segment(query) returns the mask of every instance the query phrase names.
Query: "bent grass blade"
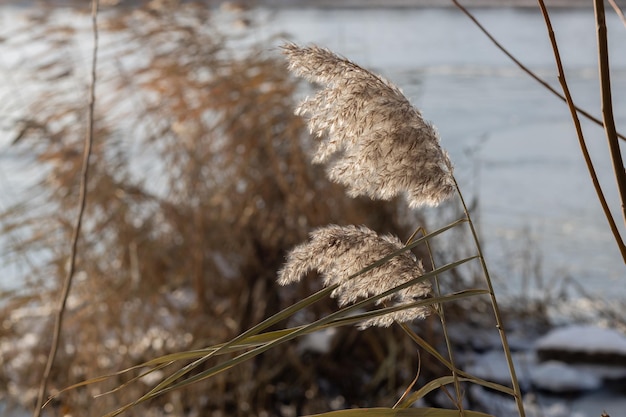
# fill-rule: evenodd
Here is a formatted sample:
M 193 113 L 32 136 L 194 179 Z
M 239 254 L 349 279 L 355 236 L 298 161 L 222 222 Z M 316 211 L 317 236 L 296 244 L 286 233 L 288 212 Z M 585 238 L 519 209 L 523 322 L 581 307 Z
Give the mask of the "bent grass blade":
M 313 304 L 331 293 L 338 285 L 334 285 L 323 289 L 299 301 L 251 328 L 228 342 L 201 349 L 179 352 L 161 356 L 134 366 L 109 374 L 83 381 L 65 388 L 54 395 L 48 401 L 67 391 L 84 386 L 101 382 L 114 377 L 146 367 L 159 367 L 154 370 L 162 369 L 164 364 L 169 365 L 177 361 L 190 360 L 195 360 L 166 379 L 151 391 L 157 391 L 189 372 L 213 356 L 229 353 L 239 350 L 268 343 L 278 338 L 289 335 L 294 329 L 281 330 L 274 332 L 259 334 L 264 330 L 279 322 L 284 320 L 301 310 Z M 412 241 L 401 249 L 390 254 L 348 278 L 352 279 L 382 265 L 401 253 L 414 248 L 420 244 L 438 235 L 467 221 L 465 216 L 443 227 Z M 151 372 L 150 371 L 135 377 L 123 385 L 108 393 L 117 391 L 130 383 L 138 380 Z M 316 330 L 307 330 L 307 334 Z M 427 274 L 428 277 L 437 271 Z M 397 290 L 392 288 L 391 292 Z
M 209 378 L 248 360 L 278 345 L 300 336 L 320 329 L 334 320 L 342 317 L 351 312 L 367 306 L 395 292 L 459 266 L 478 258 L 473 256 L 446 265 L 396 287 L 351 305 L 309 324 L 293 330 L 282 336 L 227 361 L 177 383 L 172 382 L 184 376 L 201 363 L 213 356 L 221 349 L 232 346 L 235 340 L 242 341 L 240 336 L 215 351 L 201 358 L 167 378 L 139 399 L 120 408 L 106 415 L 106 417 L 116 416 L 138 404 L 166 393 L 205 379 Z M 434 298 L 420 302 L 424 305 L 436 303 Z M 381 264 L 383 259 L 374 264 Z M 364 273 L 369 267 L 359 272 Z M 462 298 L 460 294 L 455 298 Z M 403 248 L 399 253 L 407 248 Z M 399 307 L 389 307 L 393 309 Z M 406 305 L 401 307 L 408 308 Z
M 393 408 L 360 408 L 358 409 L 342 410 L 307 416 L 305 417 L 459 417 L 459 410 L 431 408 L 391 409 Z M 463 416 L 468 417 L 494 417 L 491 415 L 478 412 L 463 410 Z

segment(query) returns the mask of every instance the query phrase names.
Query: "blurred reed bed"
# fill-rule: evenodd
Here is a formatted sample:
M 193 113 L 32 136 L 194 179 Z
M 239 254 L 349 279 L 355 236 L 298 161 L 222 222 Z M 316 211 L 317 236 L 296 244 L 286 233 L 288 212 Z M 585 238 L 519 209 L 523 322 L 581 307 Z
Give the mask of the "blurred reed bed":
M 407 210 L 398 198 L 388 203 L 346 197 L 343 188 L 326 180 L 322 169 L 308 164 L 311 147 L 303 120 L 293 114 L 298 83 L 289 76 L 283 58 L 267 50 L 267 45 L 239 46 L 241 32 L 223 33 L 215 30 L 213 11 L 203 6 L 173 1 L 102 9 L 100 16 L 101 45 L 93 146 L 85 219 L 78 246 L 76 277 L 68 302 L 60 352 L 52 371 L 49 393 L 171 353 L 195 351 L 230 339 L 322 287 L 313 280 L 280 290 L 275 279 L 289 248 L 305 240 L 312 229 L 328 224 L 365 224 L 379 232 L 403 236 L 421 223 L 419 213 Z M 42 179 L 16 204 L 0 214 L 1 234 L 7 237 L 2 263 L 18 264 L 20 288 L 2 293 L 1 383 L 9 397 L 31 408 L 51 340 L 51 316 L 65 272 L 78 192 L 87 114 L 88 85 L 85 68 L 84 29 L 65 11 L 35 7 L 29 19 L 3 40 L 3 47 L 23 51 L 18 65 L 23 111 L 11 121 L 12 149 L 20 158 L 35 160 Z M 414 346 L 397 327 L 368 333 L 346 326 L 338 329 L 329 352 L 300 351 L 295 340 L 215 377 L 134 406 L 126 415 L 277 415 L 308 414 L 329 410 L 331 404 L 369 406 L 392 404 L 413 378 L 418 365 Z M 133 377 L 121 373 L 99 383 L 64 392 L 46 406 L 53 413 L 97 416 L 138 398 L 168 373 L 159 368 L 137 384 L 124 385 Z M 324 299 L 289 320 L 290 325 L 307 323 L 337 310 L 332 300 Z M 440 374 L 442 366 L 422 362 L 422 376 Z M 427 320 L 423 334 L 436 345 L 439 332 Z M 195 374 L 217 363 L 214 358 L 194 369 Z M 86 11 L 79 8 L 69 14 L 77 17 Z M 269 329 L 285 327 L 286 318 Z M 110 395 L 97 395 L 124 386 Z

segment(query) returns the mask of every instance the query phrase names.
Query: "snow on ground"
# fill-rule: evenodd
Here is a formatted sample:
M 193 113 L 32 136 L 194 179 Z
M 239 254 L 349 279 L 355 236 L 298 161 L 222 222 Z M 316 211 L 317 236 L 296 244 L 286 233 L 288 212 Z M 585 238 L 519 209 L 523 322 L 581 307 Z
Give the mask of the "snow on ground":
M 535 345 L 536 349 L 551 350 L 557 350 L 583 352 L 591 354 L 598 353 L 607 353 L 622 354 L 626 355 L 626 337 L 617 331 L 596 326 L 590 325 L 572 325 L 554 330 L 538 340 Z
M 0 396 L 0 416 L 7 417 L 26 417 L 30 415 L 30 414 L 20 407 L 6 401 Z
M 531 380 L 535 388 L 556 393 L 562 392 L 567 393 L 581 391 L 594 390 L 600 388 L 602 384 L 602 380 L 590 371 L 581 370 L 558 361 L 548 361 L 539 364 L 531 370 Z
M 539 361 L 536 349 L 547 349 L 557 351 L 581 352 L 593 360 L 593 355 L 626 355 L 626 337 L 617 331 L 590 325 L 571 325 L 566 327 L 558 328 L 537 339 L 533 348 L 514 353 L 513 358 L 519 382 L 525 394 L 524 399 L 527 417 L 598 417 L 604 412 L 612 416 L 620 416 L 626 408 L 626 398 L 618 387 L 616 392 L 614 380 L 620 381 L 626 379 L 626 367 L 609 364 L 567 363 L 551 360 L 543 362 Z M 509 370 L 502 350 L 498 349 L 468 358 L 467 371 L 475 376 L 506 385 L 510 384 Z M 479 386 L 474 385 L 468 390 L 473 399 L 489 413 L 496 416 L 518 415 L 514 401 L 509 397 L 488 391 Z
M 334 337 L 337 333 L 337 328 L 328 328 L 304 336 L 301 338 L 297 349 L 299 353 L 309 352 L 323 354 L 329 353 L 332 347 Z
M 600 415 L 586 414 L 580 412 L 574 409 L 569 403 L 564 402 L 557 402 L 550 404 L 544 404 L 537 396 L 525 396 L 524 405 L 525 412 L 527 417 L 596 417 Z M 517 407 L 514 400 L 499 394 L 493 393 L 479 386 L 475 385 L 470 388 L 471 395 L 477 403 L 484 407 L 487 413 L 492 415 L 505 417 L 518 415 Z
M 501 344 L 500 338 L 498 333 L 482 326 L 478 326 L 465 322 L 453 322 L 447 324 L 450 338 L 452 343 L 466 347 L 478 351 L 486 351 L 499 348 Z
M 511 386 L 511 378 L 507 362 L 503 351 L 501 350 L 492 350 L 483 354 L 474 357 L 470 364 L 467 368 L 467 372 L 480 378 L 498 383 L 507 386 Z M 518 381 L 521 387 L 525 388 L 529 386 L 530 380 L 529 370 L 535 366 L 537 360 L 531 352 L 522 352 L 513 354 L 513 360 Z

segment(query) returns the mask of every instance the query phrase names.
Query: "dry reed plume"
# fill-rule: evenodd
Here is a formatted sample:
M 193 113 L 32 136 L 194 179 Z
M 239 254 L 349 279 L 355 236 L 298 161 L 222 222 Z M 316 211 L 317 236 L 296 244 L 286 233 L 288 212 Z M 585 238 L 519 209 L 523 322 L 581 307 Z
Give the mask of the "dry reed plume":
M 441 148 L 437 132 L 408 101 L 396 86 L 346 59 L 318 46 L 304 47 L 288 44 L 282 47 L 289 61 L 289 69 L 297 75 L 326 86 L 312 98 L 306 98 L 295 113 L 309 116 L 308 124 L 310 132 L 321 139 L 313 159 L 313 163 L 327 163 L 327 174 L 331 180 L 346 186 L 348 195 L 387 200 L 404 193 L 410 209 L 425 205 L 436 206 L 457 191 L 475 241 L 507 361 L 520 417 L 524 415 L 522 398 L 496 300 L 475 230 L 463 198 L 454 178 L 452 165 L 446 152 Z M 328 226 L 312 233 L 310 242 L 299 246 L 289 253 L 286 264 L 279 274 L 278 282 L 283 284 L 298 280 L 312 268 L 321 272 L 326 286 L 339 284 L 331 295 L 338 297 L 340 306 L 360 297 L 379 295 L 414 277 L 425 275 L 421 265 L 405 251 L 378 267 L 373 265 L 403 246 L 399 240 L 389 237 L 379 238 L 377 234 L 366 228 Z M 379 316 L 364 323 L 360 326 L 389 326 L 396 320 L 402 322 L 427 315 L 427 308 Z M 426 283 L 392 294 L 401 303 L 428 295 L 430 288 Z M 451 366 L 459 409 L 463 415 L 462 396 L 455 369 Z M 440 310 L 444 336 L 448 334 L 442 309 Z M 450 364 L 454 363 L 449 340 L 445 336 L 450 356 Z
M 316 270 L 322 274 L 325 286 L 340 284 L 330 295 L 337 298 L 340 306 L 355 302 L 360 297 L 367 297 L 379 294 L 420 276 L 425 272 L 422 263 L 411 253 L 406 251 L 399 254 L 380 266 L 350 279 L 350 277 L 382 258 L 402 248 L 403 244 L 397 237 L 390 235 L 379 235 L 366 227 L 329 225 L 313 231 L 310 235 L 310 240 L 296 247 L 289 252 L 286 263 L 278 273 L 278 284 L 285 285 L 298 281 L 311 270 Z M 387 314 L 362 322 L 359 327 L 379 326 L 388 327 L 395 321 L 404 322 L 426 317 L 430 310 L 425 307 L 415 307 Z M 396 305 L 407 304 L 430 294 L 431 288 L 429 283 L 421 282 L 378 300 L 377 304 L 392 300 Z
M 436 206 L 454 193 L 455 187 L 452 175 L 453 168 L 446 152 L 440 147 L 438 134 L 436 130 L 393 84 L 330 51 L 316 46 L 301 47 L 288 43 L 283 49 L 289 61 L 289 67 L 292 72 L 311 81 L 321 83 L 326 86 L 312 98 L 308 98 L 297 108 L 297 114 L 309 116 L 308 125 L 312 134 L 319 138 L 327 137 L 321 140 L 313 159 L 313 163 L 328 163 L 327 174 L 332 181 L 345 185 L 351 197 L 364 195 L 374 199 L 388 200 L 402 193 L 406 195 L 410 207 L 414 208 L 425 205 Z
M 447 154 L 440 146 L 436 129 L 422 118 L 421 113 L 411 105 L 398 88 L 384 79 L 325 49 L 316 46 L 308 47 L 286 44 L 283 49 L 288 58 L 290 71 L 311 81 L 323 83 L 327 85 L 313 98 L 308 98 L 297 108 L 296 113 L 309 115 L 308 125 L 311 133 L 322 139 L 313 158 L 314 163 L 329 163 L 327 174 L 332 181 L 345 185 L 351 197 L 366 195 L 373 199 L 389 199 L 404 192 L 411 208 L 427 205 L 435 206 L 452 195 L 456 188 L 452 173 L 452 165 Z M 340 284 L 331 296 L 337 297 L 340 307 L 361 298 L 380 294 L 424 273 L 423 265 L 410 252 L 403 252 L 386 263 L 350 279 L 354 275 L 382 258 L 404 247 L 398 238 L 390 235 L 380 236 L 366 227 L 330 225 L 312 232 L 309 241 L 296 247 L 288 254 L 286 264 L 279 272 L 278 282 L 283 285 L 296 281 L 314 269 L 322 274 L 325 286 Z M 404 322 L 427 316 L 429 309 L 420 307 L 408 309 L 380 316 L 361 323 L 360 328 L 372 326 L 389 326 L 395 321 Z M 430 283 L 419 283 L 380 300 L 378 304 L 391 299 L 398 304 L 405 304 L 430 294 Z

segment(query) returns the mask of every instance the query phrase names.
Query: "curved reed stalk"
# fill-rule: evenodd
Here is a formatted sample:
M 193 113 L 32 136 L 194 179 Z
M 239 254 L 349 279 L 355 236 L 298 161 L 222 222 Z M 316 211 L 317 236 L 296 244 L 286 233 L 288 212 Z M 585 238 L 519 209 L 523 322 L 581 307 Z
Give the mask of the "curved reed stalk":
M 496 325 L 501 341 L 505 355 L 512 383 L 514 394 L 520 417 L 524 417 L 525 414 L 522 395 L 516 373 L 501 314 L 497 301 L 493 286 L 477 233 L 470 215 L 469 211 L 459 187 L 455 180 L 458 194 L 468 221 L 472 236 L 474 241 L 485 280 L 488 287 L 489 294 L 493 311 L 496 321 Z
M 537 0 L 545 20 L 559 73 L 558 78 L 563 90 L 563 95 L 527 67 L 502 45 L 478 20 L 474 15 L 457 0 L 451 0 L 453 4 L 467 16 L 485 35 L 488 39 L 521 69 L 545 88 L 565 102 L 568 106 L 574 123 L 582 153 L 599 200 L 608 222 L 611 231 L 625 263 L 626 263 L 626 247 L 614 220 L 605 198 L 587 149 L 578 114 L 582 115 L 600 126 L 606 126 L 606 123 L 575 105 L 568 88 L 558 50 L 558 46 L 552 29 L 546 7 L 542 0 Z M 614 154 L 618 154 L 617 138 L 626 140 L 626 136 L 619 133 L 613 128 L 606 135 L 614 140 L 609 139 L 610 146 Z M 622 170 L 616 169 L 616 177 L 623 203 L 626 184 L 626 179 L 622 165 Z M 621 10 L 615 3 L 611 2 L 618 16 L 625 22 Z M 614 165 L 620 164 L 621 158 L 613 157 Z M 606 71 L 602 77 L 606 79 Z M 606 93 L 606 86 L 602 89 Z M 623 211 L 626 210 L 622 204 Z M 608 51 L 604 55 L 608 56 Z M 607 116 L 603 111 L 603 116 Z
M 490 41 L 523 71 L 549 91 L 567 104 L 567 97 L 559 92 L 525 65 L 508 50 L 484 27 L 472 13 L 457 0 L 451 0 L 454 5 L 465 14 Z M 574 105 L 574 110 L 588 119 L 601 126 L 603 125 L 602 121 L 585 110 Z M 618 134 L 618 137 L 623 140 L 626 140 L 626 136 L 622 134 Z
M 626 263 L 626 245 L 623 240 L 609 207 L 605 197 L 588 150 L 586 144 L 580 121 L 577 114 L 575 105 L 570 92 L 565 75 L 556 38 L 551 23 L 547 9 L 543 0 L 538 0 L 539 7 L 544 18 L 548 34 L 552 47 L 558 74 L 558 78 L 563 90 L 577 134 L 579 145 L 599 200 L 608 222 L 619 250 L 625 263 Z
M 626 27 L 626 17 L 623 12 L 619 6 L 615 1 L 616 0 L 608 0 L 610 5 L 611 5 L 614 10 L 616 14 L 620 19 L 623 25 Z
M 447 326 L 443 304 L 438 304 L 435 308 L 440 319 L 443 336 L 445 341 L 449 359 L 452 368 L 451 370 L 456 397 L 456 403 L 457 407 L 462 414 L 463 410 L 463 398 L 461 390 L 460 379 L 458 374 L 458 370 L 455 364 L 454 354 Z M 425 244 L 433 269 L 436 269 L 436 263 L 431 248 L 430 242 L 426 239 Z M 436 296 L 441 297 L 441 289 L 439 275 L 434 275 L 434 286 Z M 406 243 L 410 244 L 414 237 L 420 232 L 424 237 L 428 234 L 423 227 L 419 227 L 412 235 Z M 403 326 L 404 331 L 409 331 L 408 326 Z M 403 399 L 401 398 L 399 402 Z
M 77 254 L 77 248 L 86 202 L 89 167 L 94 135 L 94 117 L 98 39 L 98 25 L 97 21 L 99 0 L 92 0 L 92 14 L 93 46 L 92 55 L 90 93 L 88 112 L 88 125 L 84 148 L 83 157 L 79 201 L 79 209 L 73 231 L 69 264 L 60 297 L 55 319 L 54 329 L 52 334 L 53 338 L 46 365 L 39 387 L 36 406 L 33 413 L 33 417 L 40 417 L 47 392 L 47 387 L 60 343 L 66 305 L 72 285 L 75 269 Z
M 625 222 L 626 220 L 626 170 L 625 170 L 617 134 L 613 112 L 608 45 L 606 22 L 604 6 L 604 1 L 594 0 L 594 8 L 596 19 L 598 50 L 598 61 L 601 95 L 603 120 L 615 177 L 621 202 L 622 214 Z

